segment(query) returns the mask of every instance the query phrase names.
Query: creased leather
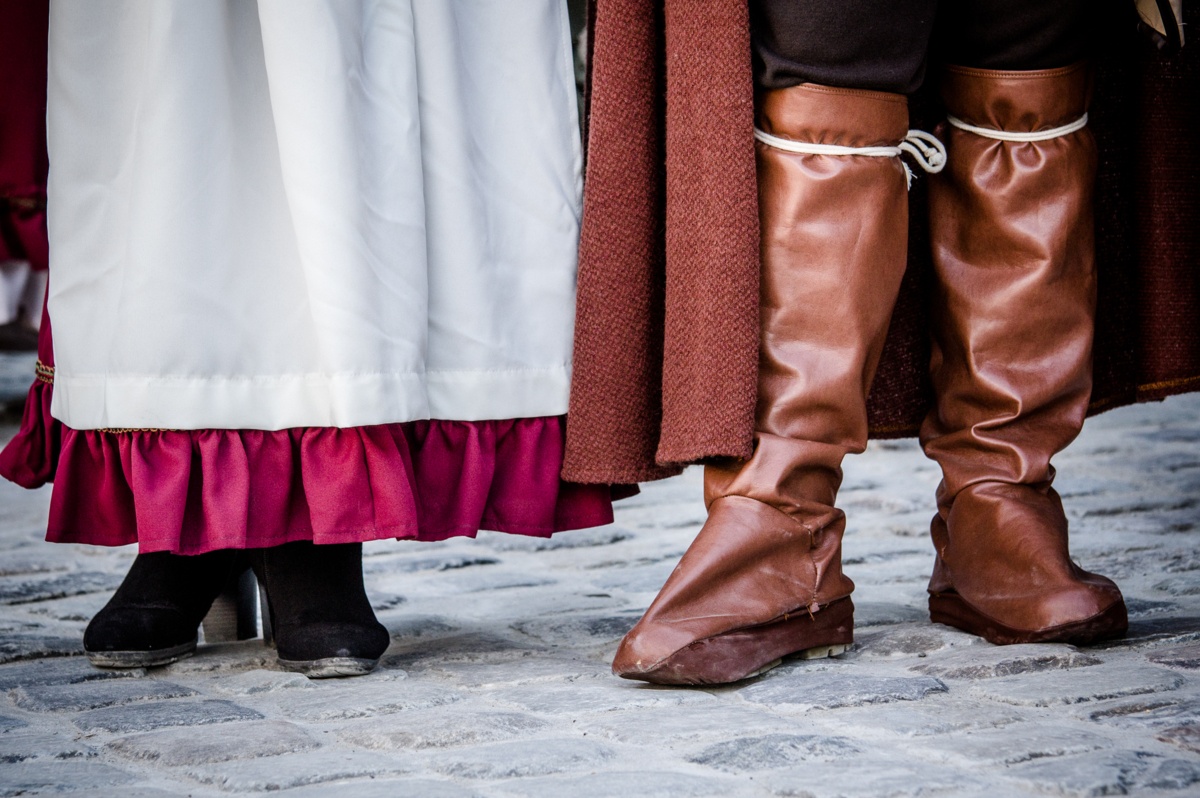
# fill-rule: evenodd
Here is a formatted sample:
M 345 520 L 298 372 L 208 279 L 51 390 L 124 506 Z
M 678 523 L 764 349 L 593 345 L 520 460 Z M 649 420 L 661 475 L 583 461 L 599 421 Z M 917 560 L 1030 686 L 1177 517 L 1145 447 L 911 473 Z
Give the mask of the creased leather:
M 937 403 L 921 427 L 921 445 L 943 470 L 932 534 L 938 556 L 929 590 L 936 594 L 952 589 L 977 610 L 1015 629 L 1041 631 L 1088 618 L 1123 600 L 1111 580 L 1082 570 L 1069 559 L 1066 518 L 1053 484 L 1051 457 L 1072 441 L 1083 426 L 1091 391 L 1096 286 L 1092 208 L 1097 147 L 1088 128 L 1041 142 L 1003 142 L 947 126 L 941 132 L 950 156 L 945 171 L 930 180 L 930 226 L 936 277 L 931 368 Z M 1086 110 L 1090 88 L 1086 64 L 1025 74 L 950 67 L 943 87 L 948 112 L 970 124 L 1007 131 L 1037 131 L 1058 127 L 1078 119 Z
M 704 487 L 709 519 L 641 621 L 624 640 L 614 661 L 614 671 L 642 670 L 697 640 L 769 622 L 850 596 L 854 584 L 841 571 L 841 541 L 846 519 L 834 505 L 845 454 L 864 450 L 867 436 L 866 400 L 906 263 L 907 211 L 906 177 L 899 158 L 794 154 L 759 144 L 757 149 L 762 240 L 761 333 L 755 449 L 750 459 L 706 466 Z M 774 135 L 799 141 L 860 147 L 897 144 L 907 133 L 908 107 L 903 96 L 805 85 L 766 93 L 760 98 L 759 127 Z

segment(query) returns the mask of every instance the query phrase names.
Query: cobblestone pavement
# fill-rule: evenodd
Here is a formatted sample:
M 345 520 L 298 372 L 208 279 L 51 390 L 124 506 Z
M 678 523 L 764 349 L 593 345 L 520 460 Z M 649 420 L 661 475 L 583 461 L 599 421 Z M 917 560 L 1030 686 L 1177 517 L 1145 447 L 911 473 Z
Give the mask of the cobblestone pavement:
M 395 640 L 377 672 L 362 679 L 316 682 L 278 670 L 260 641 L 204 646 L 196 657 L 154 672 L 101 673 L 79 656 L 82 629 L 122 577 L 133 551 L 49 545 L 39 540 L 49 494 L 0 486 L 0 795 L 74 790 L 130 798 L 281 791 L 288 796 L 559 796 L 1200 795 L 1200 395 L 1097 417 L 1058 462 L 1080 563 L 1117 579 L 1127 594 L 1132 620 L 1128 639 L 1082 651 L 1063 645 L 996 647 L 927 621 L 924 587 L 933 560 L 927 530 L 937 473 L 910 441 L 877 443 L 847 464 L 843 503 L 851 519 L 845 546 L 848 573 L 858 582 L 858 644 L 840 659 L 790 663 L 742 686 L 704 690 L 663 689 L 617 680 L 607 670 L 615 643 L 645 607 L 703 520 L 698 471 L 654 486 L 620 506 L 616 525 L 540 541 L 491 534 L 442 544 L 382 543 L 369 546 L 365 567 L 373 601 Z

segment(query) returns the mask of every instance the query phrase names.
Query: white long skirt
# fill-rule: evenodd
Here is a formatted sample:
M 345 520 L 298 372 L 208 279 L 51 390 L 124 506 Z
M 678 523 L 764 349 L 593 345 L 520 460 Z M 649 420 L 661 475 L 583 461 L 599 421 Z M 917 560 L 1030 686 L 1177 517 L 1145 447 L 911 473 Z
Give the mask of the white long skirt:
M 50 32 L 48 211 L 51 259 L 50 313 L 56 362 L 52 414 L 72 428 L 275 429 L 316 426 L 350 427 L 424 419 L 483 420 L 561 415 L 567 407 L 581 185 L 579 148 L 568 25 L 564 0 L 52 0 Z

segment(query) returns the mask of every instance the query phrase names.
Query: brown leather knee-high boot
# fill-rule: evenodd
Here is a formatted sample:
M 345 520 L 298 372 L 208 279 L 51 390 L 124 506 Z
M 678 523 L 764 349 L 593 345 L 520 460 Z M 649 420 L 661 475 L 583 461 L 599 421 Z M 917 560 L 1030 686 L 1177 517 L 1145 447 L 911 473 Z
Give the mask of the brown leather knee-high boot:
M 839 652 L 852 641 L 852 582 L 841 573 L 841 542 L 845 518 L 834 506 L 844 454 L 863 451 L 867 435 L 865 403 L 905 267 L 908 214 L 905 170 L 898 157 L 788 152 L 790 141 L 846 148 L 895 147 L 906 136 L 908 112 L 904 96 L 806 85 L 766 93 L 760 104 L 758 160 L 762 246 L 760 377 L 754 454 L 748 460 L 705 469 L 708 520 L 640 622 L 622 641 L 612 667 L 622 677 L 669 684 L 712 684 L 743 680 L 796 651 Z
M 1123 597 L 1110 579 L 1083 571 L 1069 558 L 1066 517 L 1052 483 L 1051 457 L 1075 438 L 1082 426 L 1090 397 L 1095 298 L 1092 201 L 1096 154 L 1085 116 L 1089 87 L 1088 69 L 1083 65 L 1032 73 L 949 68 L 943 90 L 951 122 L 946 127 L 948 167 L 930 186 L 931 235 L 937 279 L 932 370 L 937 403 L 920 432 L 924 449 L 944 470 L 931 532 L 938 556 L 929 589 L 931 618 L 1002 644 L 1051 640 L 1081 643 L 1122 634 L 1127 626 Z

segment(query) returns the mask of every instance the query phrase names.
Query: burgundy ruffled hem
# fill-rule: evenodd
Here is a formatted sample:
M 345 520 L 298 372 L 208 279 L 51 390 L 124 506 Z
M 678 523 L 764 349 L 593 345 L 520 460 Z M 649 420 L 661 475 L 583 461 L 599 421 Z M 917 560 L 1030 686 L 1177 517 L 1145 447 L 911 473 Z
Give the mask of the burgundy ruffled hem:
M 47 540 L 111 546 L 139 543 L 139 550 L 195 554 L 223 548 L 264 548 L 304 539 L 323 544 L 399 538 L 429 541 L 476 534 L 480 528 L 543 538 L 559 531 L 602 525 L 613 521 L 609 487 L 566 483 L 560 479 L 565 433 L 563 417 L 470 422 L 426 421 L 352 428 L 307 428 L 283 430 L 74 431 L 49 415 L 52 385 L 39 380 L 31 388 L 20 432 L 0 454 L 0 475 L 29 489 L 53 482 Z

